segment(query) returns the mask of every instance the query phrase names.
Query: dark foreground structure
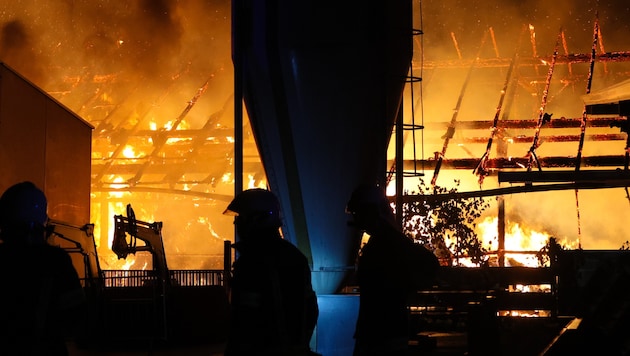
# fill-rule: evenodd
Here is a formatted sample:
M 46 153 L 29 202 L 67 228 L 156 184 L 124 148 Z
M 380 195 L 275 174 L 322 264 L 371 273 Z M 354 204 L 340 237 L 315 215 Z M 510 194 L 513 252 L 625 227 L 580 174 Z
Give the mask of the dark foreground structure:
M 348 226 L 344 207 L 352 189 L 361 182 L 385 182 L 392 170 L 387 161 L 387 146 L 395 125 L 401 123 L 403 86 L 408 82 L 414 35 L 411 1 L 322 3 L 317 1 L 233 2 L 236 139 L 235 154 L 237 185 L 241 184 L 240 169 L 244 100 L 272 192 L 277 192 L 284 212 L 283 236 L 300 248 L 309 259 L 321 312 L 313 349 L 327 356 L 351 354 L 358 299 L 350 281 L 359 237 Z M 65 129 L 58 121 L 35 129 L 26 121 L 19 135 L 38 134 L 46 143 L 27 151 L 3 149 L 1 158 L 15 157 L 20 164 L 2 164 L 25 173 L 15 179 L 32 179 L 35 174 L 53 202 L 64 202 L 51 216 L 55 232 L 51 241 L 72 253 L 91 305 L 81 334 L 71 341 L 76 355 L 121 354 L 221 354 L 227 325 L 227 298 L 231 251 L 226 245 L 224 270 L 172 270 L 167 266 L 162 237 L 162 222 L 137 221 L 130 206 L 125 216 L 115 216 L 114 252 L 121 258 L 137 253 L 151 253 L 152 267 L 146 270 L 105 270 L 100 267 L 91 224 L 83 224 L 89 220 L 90 126 L 74 117 Z M 628 251 L 575 251 L 560 252 L 550 268 L 442 268 L 437 286 L 419 291 L 411 304 L 413 344 L 418 355 L 522 355 L 582 353 L 619 354 L 629 351 L 626 342 L 629 300 L 623 289 L 628 283 Z M 1 96 L 14 93 L 37 98 L 29 106 L 13 97 L 3 99 L 0 110 L 11 109 L 11 115 L 26 120 L 65 109 L 10 72 L 3 72 Z M 14 149 L 20 145 L 14 132 L 20 122 L 1 118 L 0 135 Z M 73 146 L 54 130 L 75 131 Z M 542 286 L 531 293 L 520 292 L 516 285 Z M 21 116 L 16 114 L 39 108 L 43 111 Z M 41 157 L 33 167 L 25 157 Z M 70 203 L 62 200 L 75 194 L 81 195 Z M 73 172 L 71 185 L 62 173 Z M 402 174 L 403 164 L 396 164 L 396 172 Z

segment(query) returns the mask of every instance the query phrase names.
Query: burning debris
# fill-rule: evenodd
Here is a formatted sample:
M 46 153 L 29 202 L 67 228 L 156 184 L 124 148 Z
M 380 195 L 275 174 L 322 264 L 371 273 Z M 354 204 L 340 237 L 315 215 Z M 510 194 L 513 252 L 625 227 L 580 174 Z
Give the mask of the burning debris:
M 177 246 L 171 255 L 184 254 L 187 249 L 173 236 L 182 235 L 202 217 L 210 222 L 202 229 L 194 228 L 193 250 L 204 251 L 202 259 L 219 252 L 200 243 L 208 238 L 217 243 L 233 235 L 232 226 L 222 220 L 220 207 L 232 193 L 232 151 L 230 27 L 230 2 L 141 1 L 132 3 L 100 0 L 89 2 L 50 1 L 44 4 L 34 2 L 6 3 L 0 17 L 3 27 L 0 49 L 1 58 L 95 126 L 93 142 L 93 201 L 92 212 L 101 246 L 107 247 L 106 235 L 112 235 L 109 216 L 123 212 L 126 202 L 139 207 L 140 218 L 151 220 L 154 216 L 165 221 L 166 248 Z M 453 149 L 444 152 L 435 160 L 424 160 L 425 167 L 434 168 L 440 162 L 444 179 L 449 179 L 451 169 L 474 170 L 477 178 L 489 185 L 497 170 L 526 166 L 520 145 L 531 143 L 532 114 L 540 107 L 541 87 L 545 81 L 537 71 L 550 66 L 555 57 L 556 74 L 548 89 L 549 109 L 565 117 L 580 117 L 557 107 L 575 106 L 576 101 L 562 96 L 570 90 L 555 90 L 556 80 L 571 86 L 582 83 L 587 75 L 582 65 L 593 59 L 591 54 L 581 53 L 593 32 L 593 4 L 582 2 L 574 3 L 571 12 L 548 6 L 542 7 L 550 14 L 528 13 L 535 7 L 523 3 L 523 8 L 489 2 L 469 6 L 447 1 L 423 3 L 424 13 L 429 14 L 423 28 L 424 48 L 422 66 L 426 79 L 425 113 L 427 133 L 442 125 L 441 113 L 458 101 L 449 97 L 451 87 L 457 90 L 466 74 L 456 70 L 474 67 L 463 102 L 456 107 L 456 126 L 451 129 L 450 143 L 464 143 L 469 158 L 457 157 Z M 597 67 L 589 73 L 595 90 L 628 73 L 625 64 L 630 56 L 621 45 L 628 24 L 616 24 L 612 14 L 622 14 L 600 4 L 597 32 L 597 63 L 606 67 L 603 72 Z M 564 131 L 539 137 L 545 144 L 535 149 L 543 167 L 560 167 L 575 159 L 568 153 L 556 156 L 555 143 L 585 140 L 583 166 L 612 166 L 620 164 L 616 155 L 592 155 L 591 141 L 609 144 L 624 140 L 625 134 L 595 131 L 588 135 Z M 246 148 L 246 171 L 259 185 L 263 171 L 251 135 Z M 500 56 L 504 48 L 511 48 L 522 32 L 528 30 L 531 45 L 519 52 L 518 61 Z M 174 200 L 191 214 L 162 213 L 155 206 Z M 563 27 L 560 44 L 564 53 L 555 53 L 550 46 L 559 25 Z M 475 123 L 483 125 L 484 134 L 462 135 L 462 131 Z M 580 120 L 556 118 L 546 124 L 551 128 L 568 121 L 574 127 Z M 484 14 L 497 12 L 501 8 L 503 22 L 493 23 Z M 477 149 L 477 144 L 490 148 L 495 144 L 501 155 L 495 158 L 490 150 Z M 479 46 L 482 32 L 488 32 L 490 46 Z M 586 125 L 589 129 L 599 121 L 614 119 L 588 119 Z M 202 83 L 205 92 L 190 105 Z M 607 36 L 607 52 L 604 48 L 603 34 Z M 428 150 L 433 139 L 427 135 Z M 470 55 L 480 48 L 484 49 L 475 56 Z M 493 137 L 488 141 L 488 126 Z M 524 89 L 516 94 L 514 87 Z M 493 115 L 495 120 L 482 120 Z

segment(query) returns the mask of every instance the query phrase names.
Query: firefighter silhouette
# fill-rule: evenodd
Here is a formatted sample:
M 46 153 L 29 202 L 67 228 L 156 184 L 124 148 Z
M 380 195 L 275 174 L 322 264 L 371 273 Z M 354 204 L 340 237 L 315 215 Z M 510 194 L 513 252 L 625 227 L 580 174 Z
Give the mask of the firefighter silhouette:
M 230 330 L 225 352 L 226 356 L 264 355 L 271 356 L 297 356 L 313 354 L 308 345 L 318 318 L 317 300 L 311 284 L 311 272 L 306 257 L 292 244 L 281 237 L 280 231 L 281 223 L 279 203 L 276 197 L 272 192 L 262 189 L 249 189 L 238 194 L 226 209 L 225 214 L 234 216 L 238 240 L 234 246 L 239 255 L 233 266 L 233 275 L 231 279 L 231 307 Z
M 357 277 L 360 295 L 359 313 L 355 331 L 355 346 L 354 355 L 359 356 L 385 356 L 406 355 L 408 349 L 409 333 L 407 302 L 410 295 L 419 288 L 430 286 L 436 275 L 439 263 L 435 255 L 424 247 L 415 243 L 403 233 L 396 223 L 394 214 L 384 190 L 376 185 L 362 185 L 356 188 L 347 204 L 346 211 L 352 215 L 354 224 L 360 231 L 369 234 L 369 240 L 361 249 L 357 264 Z
M 0 294 L 0 355 L 67 355 L 66 339 L 72 332 L 82 314 L 85 298 L 77 273 L 67 252 L 60 248 L 47 244 L 47 200 L 43 192 L 31 182 L 22 182 L 9 187 L 0 198 L 0 283 L 2 287 Z

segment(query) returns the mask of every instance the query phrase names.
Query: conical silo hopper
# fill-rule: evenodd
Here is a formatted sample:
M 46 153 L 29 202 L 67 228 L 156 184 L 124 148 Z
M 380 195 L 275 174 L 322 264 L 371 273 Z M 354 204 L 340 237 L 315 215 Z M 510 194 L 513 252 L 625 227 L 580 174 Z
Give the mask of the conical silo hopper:
M 271 190 L 279 196 L 284 217 L 283 234 L 305 253 L 312 263 L 314 287 L 319 295 L 338 292 L 354 262 L 358 246 L 357 233 L 348 223 L 345 205 L 354 187 L 361 183 L 383 181 L 387 171 L 386 154 L 412 55 L 412 1 L 253 1 L 233 1 L 233 57 L 247 111 Z

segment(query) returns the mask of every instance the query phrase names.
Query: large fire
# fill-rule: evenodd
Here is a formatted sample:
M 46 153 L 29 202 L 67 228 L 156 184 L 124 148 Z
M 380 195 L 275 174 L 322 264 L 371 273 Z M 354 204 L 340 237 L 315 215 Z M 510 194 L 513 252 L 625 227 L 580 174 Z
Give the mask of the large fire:
M 45 2 L 29 1 L 3 1 L 0 59 L 8 64 L 95 126 L 93 148 L 91 217 L 102 256 L 108 256 L 105 268 L 116 268 L 130 261 L 117 261 L 108 250 L 112 234 L 111 220 L 114 215 L 123 213 L 125 204 L 132 203 L 143 221 L 164 220 L 165 247 L 174 268 L 202 268 L 212 266 L 216 253 L 222 253 L 222 241 L 233 236 L 232 221 L 222 216 L 226 201 L 233 193 L 231 111 L 232 81 L 230 47 L 230 1 L 149 1 L 127 2 L 104 0 L 78 2 L 57 0 Z M 513 51 L 523 24 L 528 24 L 531 49 L 521 57 L 541 57 L 534 67 L 537 71 L 547 65 L 543 57 L 549 54 L 559 25 L 567 25 L 568 52 L 585 53 L 590 49 L 592 15 L 581 6 L 566 10 L 567 3 L 545 8 L 554 15 L 524 14 L 537 6 L 512 7 L 501 2 L 489 1 L 470 9 L 463 2 L 438 1 L 424 3 L 426 47 L 422 48 L 424 86 L 423 110 L 428 128 L 447 121 L 460 89 L 462 63 L 477 51 L 479 31 L 495 25 L 497 37 L 490 55 L 483 53 L 478 68 L 487 70 L 472 81 L 480 85 L 466 93 L 459 121 L 484 120 L 493 116 L 506 66 L 493 66 Z M 505 240 L 506 264 L 536 266 L 538 261 L 523 251 L 538 251 L 550 236 L 514 224 L 509 226 Z M 567 116 L 582 113 L 581 102 L 567 93 L 582 94 L 583 86 L 578 77 L 586 74 L 581 62 L 567 67 L 569 78 L 580 90 L 563 90 L 553 86 L 548 110 Z M 531 113 L 539 108 L 540 76 L 524 67 L 519 85 L 530 95 L 516 95 L 510 119 L 531 119 Z M 626 21 L 601 16 L 601 27 L 607 36 L 607 51 L 626 50 Z M 602 215 L 597 204 L 584 205 L 582 217 L 597 215 L 598 223 L 583 224 L 584 235 L 591 238 L 602 231 L 600 225 L 613 226 L 613 214 Z M 495 219 L 478 224 L 484 245 L 494 252 L 497 248 L 497 223 Z M 471 143 L 454 145 L 446 154 L 447 160 L 461 156 L 478 158 L 481 151 Z M 265 186 L 260 164 L 253 153 L 250 159 L 249 186 Z M 528 150 L 514 147 L 524 130 L 507 134 L 503 142 L 510 147 L 509 156 L 522 154 Z M 422 150 L 429 152 L 442 145 L 442 139 L 428 131 Z M 597 67 L 593 88 L 607 86 L 615 75 L 606 77 Z M 547 147 L 555 153 L 556 148 L 549 139 L 539 153 L 542 158 Z M 457 177 L 477 181 L 476 176 L 460 170 Z M 604 64 L 611 73 L 624 73 L 611 62 Z M 505 29 L 491 15 L 500 9 Z M 610 240 L 621 235 L 613 231 L 597 242 Z M 565 157 L 575 153 L 572 147 L 558 152 Z M 468 135 L 458 127 L 455 142 Z M 451 49 L 453 41 L 456 46 L 456 57 Z M 198 86 L 207 81 L 207 90 Z M 524 40 L 523 49 L 530 47 Z
M 537 255 L 548 243 L 550 238 L 553 237 L 549 233 L 528 228 L 517 222 L 506 223 L 505 239 L 504 241 L 505 267 L 518 266 L 535 267 L 548 266 L 548 262 L 540 261 Z M 477 225 L 477 234 L 484 247 L 488 250 L 490 254 L 495 255 L 499 253 L 498 228 L 498 217 L 487 217 Z M 564 239 L 556 241 L 563 247 L 569 249 L 575 248 L 577 244 Z

